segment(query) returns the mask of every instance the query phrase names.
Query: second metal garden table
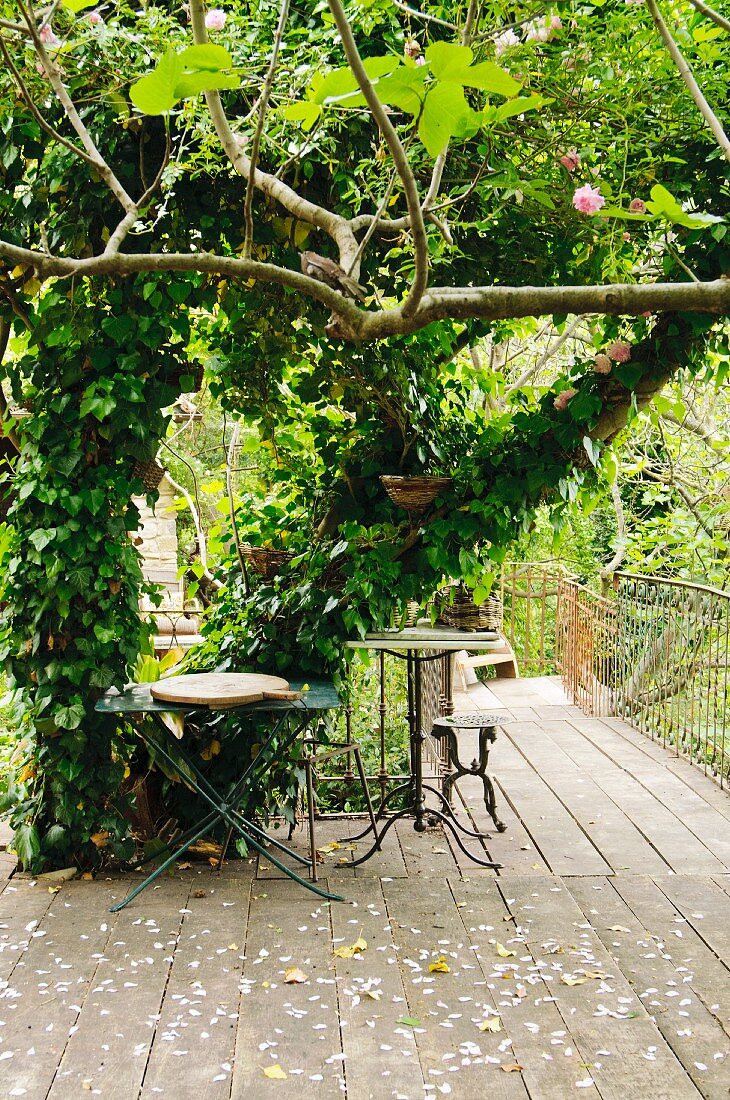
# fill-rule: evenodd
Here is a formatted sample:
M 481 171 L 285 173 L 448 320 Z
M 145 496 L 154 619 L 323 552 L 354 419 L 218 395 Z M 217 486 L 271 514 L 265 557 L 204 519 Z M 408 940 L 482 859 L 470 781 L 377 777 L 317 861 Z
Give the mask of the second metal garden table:
M 309 869 L 310 862 L 277 839 L 269 835 L 239 810 L 245 793 L 261 782 L 272 762 L 267 759 L 269 749 L 275 744 L 278 756 L 287 753 L 305 729 L 316 723 L 324 712 L 340 707 L 341 703 L 332 683 L 327 681 L 311 681 L 306 693 L 301 682 L 291 680 L 289 687 L 293 694 L 301 692 L 300 698 L 260 698 L 254 702 L 240 703 L 240 694 L 216 690 L 208 693 L 208 701 L 172 702 L 154 698 L 151 692 L 152 684 L 132 685 L 121 692 L 107 691 L 96 704 L 96 711 L 124 716 L 133 723 L 142 740 L 174 768 L 185 767 L 185 781 L 197 794 L 209 812 L 177 839 L 177 849 L 110 911 L 119 911 L 178 860 L 189 847 L 208 833 L 215 825 L 222 823 L 288 876 L 318 895 L 334 900 L 343 900 L 297 874 L 264 846 L 270 845 Z M 193 710 L 235 710 L 243 716 L 258 713 L 270 717 L 271 730 L 254 759 L 242 769 L 231 768 L 237 775 L 226 792 L 218 791 L 207 778 L 198 761 L 184 746 L 184 735 L 179 738 L 162 719 L 164 714 L 186 715 Z M 175 677 L 166 682 L 189 680 L 206 681 L 206 674 L 193 677 Z M 203 690 L 193 697 L 201 700 L 207 693 Z M 217 674 L 209 674 L 211 683 Z
M 353 640 L 346 643 L 349 648 L 378 650 L 406 661 L 409 740 L 410 775 L 407 781 L 400 784 L 381 801 L 377 817 L 384 822 L 380 831 L 371 825 L 359 835 L 347 839 L 358 840 L 373 835 L 374 842 L 369 850 L 354 862 L 354 867 L 364 862 L 381 847 L 383 838 L 396 821 L 406 816 L 413 817 L 413 827 L 418 832 L 424 832 L 431 820 L 446 825 L 460 849 L 475 863 L 490 868 L 497 868 L 502 865 L 475 855 L 465 847 L 460 835 L 480 840 L 487 835 L 465 828 L 456 817 L 448 798 L 436 787 L 423 781 L 423 747 L 428 735 L 424 728 L 422 678 L 423 667 L 432 662 L 443 661 L 451 654 L 463 650 L 488 651 L 501 644 L 500 635 L 494 631 L 473 632 L 426 624 L 395 631 L 368 634 L 361 640 Z M 447 714 L 452 710 L 451 663 L 449 659 L 444 663 L 446 671 L 442 703 Z M 406 803 L 402 809 L 386 814 L 387 804 L 399 794 L 406 794 Z M 437 799 L 438 808 L 426 807 L 427 792 Z

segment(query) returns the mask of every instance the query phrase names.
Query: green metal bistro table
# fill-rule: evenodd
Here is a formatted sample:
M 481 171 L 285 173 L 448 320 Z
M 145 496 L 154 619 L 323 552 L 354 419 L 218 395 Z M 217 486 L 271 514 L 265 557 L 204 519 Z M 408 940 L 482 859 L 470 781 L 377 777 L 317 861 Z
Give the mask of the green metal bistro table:
M 304 693 L 302 681 L 290 681 L 290 694 L 302 693 L 298 698 L 261 698 L 253 702 L 240 703 L 234 691 L 227 700 L 219 691 L 211 701 L 178 703 L 154 698 L 150 689 L 160 686 L 151 684 L 133 685 L 120 692 L 113 689 L 105 693 L 98 701 L 95 708 L 98 712 L 124 716 L 133 723 L 140 738 L 173 767 L 178 768 L 182 761 L 187 771 L 185 781 L 198 795 L 208 811 L 199 821 L 174 842 L 179 846 L 121 901 L 111 908 L 111 913 L 122 909 L 179 859 L 189 847 L 221 823 L 289 877 L 319 896 L 332 900 L 345 900 L 300 876 L 265 846 L 269 846 L 311 870 L 311 862 L 265 831 L 241 813 L 239 808 L 246 792 L 260 784 L 272 761 L 267 761 L 268 751 L 276 742 L 278 755 L 284 756 L 303 732 L 318 722 L 324 713 L 342 706 L 332 682 L 312 680 Z M 222 710 L 234 710 L 242 716 L 258 713 L 270 716 L 271 730 L 256 756 L 236 777 L 226 792 L 218 791 L 210 782 L 194 757 L 184 747 L 184 734 L 179 739 L 163 721 L 163 714 L 187 715 L 195 711 Z M 206 673 L 193 677 L 170 678 L 165 684 L 187 680 L 206 681 Z M 202 698 L 207 694 L 203 690 L 196 698 Z M 148 715 L 152 722 L 142 721 Z

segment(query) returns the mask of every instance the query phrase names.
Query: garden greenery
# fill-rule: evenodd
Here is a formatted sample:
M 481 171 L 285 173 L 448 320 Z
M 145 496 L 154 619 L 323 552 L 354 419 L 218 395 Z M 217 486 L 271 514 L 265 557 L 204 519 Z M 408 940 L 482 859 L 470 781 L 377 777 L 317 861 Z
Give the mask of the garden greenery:
M 590 503 L 596 480 L 615 472 L 610 443 L 676 372 L 726 371 L 727 351 L 721 317 L 729 304 L 726 163 L 722 141 L 696 107 L 658 35 L 653 9 L 616 2 L 511 7 L 508 22 L 496 5 L 427 3 L 428 21 L 391 3 L 322 3 L 300 10 L 234 2 L 223 13 L 163 6 L 95 8 L 78 0 L 63 0 L 50 24 L 22 0 L 0 0 L 0 336 L 7 397 L 31 413 L 4 426 L 18 441 L 2 560 L 4 613 L 0 647 L 23 710 L 26 751 L 11 788 L 18 854 L 31 869 L 72 860 L 83 866 L 130 854 L 129 733 L 93 711 L 100 692 L 123 684 L 145 639 L 137 612 L 142 577 L 131 537 L 139 519 L 130 497 L 142 489 L 134 464 L 153 456 L 166 431 L 169 405 L 189 384 L 193 356 L 206 358 L 210 387 L 230 413 L 245 414 L 270 462 L 273 492 L 239 500 L 235 522 L 249 541 L 292 550 L 288 569 L 270 582 L 253 585 L 235 565 L 209 619 L 199 666 L 345 674 L 342 640 L 397 621 L 408 599 L 423 601 L 449 577 L 464 578 L 482 600 L 512 542 L 530 527 L 539 504 Z M 496 411 L 488 401 L 496 383 L 490 367 L 454 368 L 455 355 L 484 336 L 528 331 L 520 317 L 551 314 L 559 331 L 576 312 L 594 314 L 587 343 L 552 386 L 514 393 Z M 722 107 L 727 46 L 720 29 L 685 3 L 673 13 L 710 103 Z M 408 514 L 388 500 L 381 474 L 446 473 L 454 480 L 424 515 Z M 366 289 L 364 306 L 299 270 L 303 248 L 329 254 Z

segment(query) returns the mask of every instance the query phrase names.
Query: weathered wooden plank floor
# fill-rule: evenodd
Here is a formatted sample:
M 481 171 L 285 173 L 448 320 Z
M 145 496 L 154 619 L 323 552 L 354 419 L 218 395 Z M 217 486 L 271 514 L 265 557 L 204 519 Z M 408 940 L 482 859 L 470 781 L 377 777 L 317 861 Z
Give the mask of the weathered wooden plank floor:
M 507 831 L 486 841 L 487 852 L 504 866 L 497 872 L 476 867 L 437 829 L 417 836 L 406 821 L 390 831 L 383 852 L 355 870 L 348 846 L 326 852 L 321 877 L 348 897 L 347 904 L 325 904 L 263 865 L 229 864 L 220 876 L 202 864 L 174 873 L 114 917 L 106 909 L 127 890 L 131 875 L 67 883 L 56 893 L 20 875 L 7 879 L 8 858 L 0 862 L 0 1096 L 61 1100 L 82 1096 L 219 1100 L 272 1097 L 424 1100 L 447 1095 L 459 1100 L 558 1100 L 574 1094 L 610 1100 L 728 1098 L 730 1076 L 730 798 L 701 774 L 615 720 L 588 719 L 568 704 L 553 680 L 498 681 L 480 700 L 512 716 L 493 751 L 492 766 Z M 478 781 L 460 783 L 460 810 L 482 828 L 487 824 Z M 323 847 L 343 833 L 342 821 L 319 826 Z M 368 946 L 352 959 L 333 954 L 362 937 Z M 295 966 L 307 979 L 286 981 Z

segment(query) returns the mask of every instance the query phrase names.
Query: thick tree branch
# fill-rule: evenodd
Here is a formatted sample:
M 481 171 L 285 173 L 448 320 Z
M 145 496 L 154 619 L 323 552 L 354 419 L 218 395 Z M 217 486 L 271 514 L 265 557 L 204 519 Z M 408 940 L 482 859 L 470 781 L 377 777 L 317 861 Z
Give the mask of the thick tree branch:
M 660 12 L 655 0 L 646 0 L 647 7 L 667 49 L 707 126 L 711 131 L 724 155 L 730 162 L 730 141 L 715 113 L 702 93 L 689 65 L 679 49 Z
M 404 148 L 366 72 L 351 29 L 340 0 L 328 0 L 328 4 L 341 38 L 347 62 L 373 115 L 384 137 L 403 185 L 407 208 L 410 219 L 414 250 L 415 272 L 409 292 L 401 308 L 404 318 L 412 317 L 417 310 L 428 285 L 428 247 L 422 210 L 416 181 Z
M 402 308 L 370 311 L 362 309 L 330 287 L 298 272 L 272 264 L 207 253 L 156 253 L 101 255 L 86 259 L 58 257 L 0 240 L 0 256 L 15 264 L 32 266 L 40 277 L 88 277 L 168 272 L 201 272 L 285 286 L 322 303 L 340 316 L 348 329 L 348 339 L 368 341 L 415 332 L 438 320 L 492 320 L 561 313 L 634 316 L 642 312 L 693 311 L 719 315 L 730 315 L 730 279 L 693 283 L 612 284 L 602 286 L 432 287 L 413 316 L 405 317 Z

